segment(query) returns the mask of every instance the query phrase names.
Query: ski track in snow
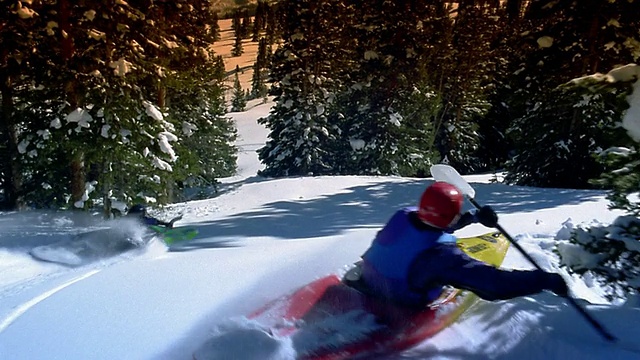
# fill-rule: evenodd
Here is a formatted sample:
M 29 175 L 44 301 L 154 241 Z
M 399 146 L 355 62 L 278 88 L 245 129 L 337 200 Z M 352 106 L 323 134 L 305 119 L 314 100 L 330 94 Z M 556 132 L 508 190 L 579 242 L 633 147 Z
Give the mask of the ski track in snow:
M 84 274 L 66 282 L 27 301 L 20 305 L 5 317 L 0 324 L 0 333 L 1 333 L 14 322 L 14 321 L 31 308 L 46 299 L 65 288 L 74 284 L 75 283 L 90 277 L 101 271 L 101 269 L 95 269 Z

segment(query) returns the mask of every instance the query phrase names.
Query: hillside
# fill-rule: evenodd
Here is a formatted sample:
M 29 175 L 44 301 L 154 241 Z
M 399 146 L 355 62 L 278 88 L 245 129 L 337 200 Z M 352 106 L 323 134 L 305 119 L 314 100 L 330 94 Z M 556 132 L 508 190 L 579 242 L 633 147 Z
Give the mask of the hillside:
M 218 21 L 221 32 L 221 38 L 213 46 L 215 53 L 223 57 L 227 76 L 225 82 L 228 87 L 226 94 L 226 99 L 231 100 L 233 84 L 235 77 L 235 69 L 238 65 L 241 71 L 239 77 L 243 89 L 248 91 L 251 87 L 251 83 L 253 72 L 252 68 L 256 59 L 258 48 L 258 42 L 254 42 L 249 39 L 243 39 L 243 45 L 244 53 L 238 57 L 231 56 L 231 51 L 235 41 L 234 31 L 231 26 L 233 20 L 229 19 L 222 19 Z

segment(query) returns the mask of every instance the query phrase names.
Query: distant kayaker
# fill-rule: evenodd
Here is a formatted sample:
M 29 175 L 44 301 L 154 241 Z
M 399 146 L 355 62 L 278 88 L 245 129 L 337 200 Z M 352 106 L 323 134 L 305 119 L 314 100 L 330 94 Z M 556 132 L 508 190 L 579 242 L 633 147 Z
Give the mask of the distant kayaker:
M 563 278 L 558 274 L 545 272 L 540 270 L 502 270 L 470 257 L 456 246 L 457 239 L 452 232 L 473 223 L 478 223 L 494 229 L 497 225 L 498 217 L 494 210 L 488 206 L 462 214 L 463 194 L 454 186 L 445 182 L 435 182 L 426 189 L 420 199 L 418 207 L 406 208 L 397 211 L 384 227 L 377 234 L 370 247 L 362 257 L 362 273 L 361 280 L 370 292 L 404 306 L 424 306 L 437 298 L 445 286 L 450 286 L 471 291 L 486 300 L 493 301 L 534 294 L 547 290 L 564 297 L 568 296 L 568 288 Z
M 174 219 L 170 222 L 165 222 L 149 215 L 148 215 L 146 206 L 139 204 L 135 204 L 129 209 L 127 213 L 127 217 L 136 218 L 140 220 L 142 224 L 150 226 L 164 226 L 169 228 L 173 228 L 173 223 L 181 218 L 181 217 Z

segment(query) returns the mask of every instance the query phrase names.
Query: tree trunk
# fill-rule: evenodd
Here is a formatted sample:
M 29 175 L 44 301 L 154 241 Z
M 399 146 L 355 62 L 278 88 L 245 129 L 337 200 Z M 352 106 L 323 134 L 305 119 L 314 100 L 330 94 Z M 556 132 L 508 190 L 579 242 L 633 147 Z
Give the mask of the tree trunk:
M 70 21 L 71 15 L 71 3 L 67 0 L 59 0 L 59 24 L 61 32 L 62 57 L 65 64 L 69 64 L 75 52 Z M 70 181 L 71 201 L 72 205 L 81 200 L 85 190 L 84 151 L 81 149 L 75 149 L 71 155 L 70 168 Z M 72 111 L 80 106 L 76 79 L 67 79 L 65 86 L 65 93 L 66 99 L 69 104 L 69 109 Z
M 82 151 L 77 151 L 72 155 L 72 159 L 69 165 L 70 166 L 71 178 L 70 189 L 71 187 L 71 203 L 74 204 L 82 199 L 85 191 L 85 177 L 84 160 L 83 162 L 84 154 Z

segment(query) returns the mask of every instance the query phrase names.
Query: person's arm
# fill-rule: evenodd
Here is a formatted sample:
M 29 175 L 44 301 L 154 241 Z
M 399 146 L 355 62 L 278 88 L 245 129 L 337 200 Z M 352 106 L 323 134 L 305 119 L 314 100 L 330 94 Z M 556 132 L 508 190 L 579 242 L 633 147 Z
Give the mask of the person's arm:
M 548 289 L 561 296 L 567 296 L 568 290 L 566 284 L 560 275 L 537 270 L 502 270 L 471 258 L 456 246 L 450 245 L 439 245 L 422 254 L 412 265 L 411 270 L 413 275 L 410 279 L 410 283 L 414 289 L 426 289 L 438 285 L 449 285 L 454 287 L 471 291 L 486 300 L 491 301 L 509 299 L 517 297 L 535 294 Z
M 158 219 L 151 217 L 145 216 L 144 219 L 144 223 L 147 225 L 153 226 L 155 225 L 160 226 L 171 227 L 174 225 L 171 223 L 162 221 Z
M 446 229 L 445 230 L 446 232 L 451 233 L 462 228 L 474 223 L 480 223 L 485 226 L 491 228 L 497 227 L 497 223 L 498 217 L 494 210 L 489 206 L 484 206 L 477 210 L 471 210 L 463 213 L 457 222 Z
M 462 214 L 458 221 L 447 228 L 447 229 L 444 230 L 449 233 L 452 233 L 471 224 L 476 223 L 478 223 L 478 221 L 475 210 L 471 210 Z

